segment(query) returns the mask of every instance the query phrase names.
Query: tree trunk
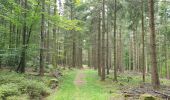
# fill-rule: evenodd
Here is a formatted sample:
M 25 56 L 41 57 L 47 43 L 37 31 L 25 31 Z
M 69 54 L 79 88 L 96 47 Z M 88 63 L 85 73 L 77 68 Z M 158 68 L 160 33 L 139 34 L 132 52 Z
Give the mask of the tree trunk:
M 41 39 L 40 46 L 41 46 L 40 51 L 40 71 L 39 73 L 42 77 L 44 74 L 44 66 L 45 68 L 44 61 L 44 42 L 45 28 L 45 18 L 44 13 L 42 13 L 41 18 L 41 36 L 40 41 Z M 42 0 L 42 12 L 45 12 L 45 0 Z
M 26 63 L 25 59 L 26 61 L 26 37 L 27 31 L 26 20 L 27 14 L 25 13 L 27 13 L 25 10 L 24 15 L 24 22 L 22 36 L 22 48 L 20 60 L 19 65 L 16 71 L 22 73 L 26 72 L 25 71 Z M 27 0 L 24 0 L 23 4 L 24 2 L 24 9 L 28 8 L 27 7 Z
M 142 69 L 143 73 L 143 77 L 142 78 L 144 83 L 145 81 L 145 69 L 146 71 L 145 64 L 145 49 L 144 36 L 144 11 L 143 4 L 144 6 L 143 2 L 145 1 L 141 0 L 142 3 L 141 3 L 142 17 L 141 15 L 142 19 L 141 17 L 142 23 L 142 56 L 141 63 L 142 67 L 143 71 Z
M 106 53 L 106 61 L 107 73 L 108 76 L 109 72 L 109 18 L 107 14 L 107 33 L 106 31 L 107 35 L 106 33 L 107 37 L 107 43 L 106 43 L 107 45 L 106 50 L 107 48 Z M 108 6 L 107 9 L 108 11 Z
M 123 61 L 122 56 L 123 50 L 122 52 L 123 48 L 122 44 L 123 46 L 122 41 L 122 31 L 120 26 L 119 39 L 119 64 L 120 72 L 123 72 L 124 68 L 123 70 Z
M 101 65 L 102 69 L 102 72 L 101 81 L 105 81 L 105 0 L 103 0 L 102 9 L 102 67 Z
M 56 44 L 57 40 L 57 36 L 56 38 L 57 34 L 57 28 L 56 30 L 57 27 L 55 23 L 54 22 L 53 29 L 53 49 L 52 62 L 54 67 L 57 67 L 57 60 L 58 62 L 57 55 L 58 57 L 57 52 L 57 42 Z M 54 17 L 57 13 L 57 0 L 54 0 Z
M 116 27 L 117 14 L 116 15 L 117 11 L 116 8 L 117 10 L 117 0 L 115 0 L 114 3 L 115 3 L 114 10 L 114 81 L 117 81 L 117 64 L 116 60 L 117 62 L 116 53 L 116 31 L 117 25 Z
M 156 89 L 160 87 L 159 75 L 158 74 L 157 62 L 156 47 L 156 37 L 155 30 L 154 15 L 154 0 L 149 0 L 148 4 L 149 2 L 149 15 L 150 21 L 149 19 L 150 31 L 150 40 L 151 52 L 151 56 L 152 70 L 152 74 L 151 76 L 153 88 Z
M 49 65 L 50 63 L 50 54 L 51 56 L 50 51 L 50 29 L 51 26 L 50 23 L 49 19 L 47 23 L 48 25 L 47 34 L 47 38 L 46 43 L 47 41 L 46 45 L 47 43 L 47 51 L 46 56 L 46 60 L 48 63 Z M 48 5 L 48 13 L 50 16 L 50 12 L 51 6 L 50 8 L 50 3 Z M 50 0 L 48 1 L 50 2 Z
M 97 60 L 98 64 L 97 62 L 98 70 L 98 75 L 101 76 L 101 19 L 100 10 L 98 16 L 99 17 L 98 20 L 98 49 L 97 47 L 98 51 L 98 60 L 97 58 L 98 62 Z

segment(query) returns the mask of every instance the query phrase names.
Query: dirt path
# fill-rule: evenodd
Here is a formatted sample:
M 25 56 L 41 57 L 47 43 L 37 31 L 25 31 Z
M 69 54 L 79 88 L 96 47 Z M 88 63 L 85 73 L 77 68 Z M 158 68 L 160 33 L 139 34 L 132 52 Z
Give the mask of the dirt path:
M 85 75 L 81 70 L 79 71 L 78 71 L 75 78 L 74 83 L 75 86 L 81 86 L 85 84 L 86 83 L 85 79 Z
M 56 92 L 54 96 L 50 96 L 52 97 L 47 100 L 108 100 L 108 99 L 110 96 L 110 94 L 104 90 L 103 86 L 99 83 L 100 81 L 98 79 L 97 72 L 93 70 L 84 68 L 84 69 L 79 70 L 71 71 L 67 74 L 64 77 L 62 83 L 59 88 L 57 92 Z

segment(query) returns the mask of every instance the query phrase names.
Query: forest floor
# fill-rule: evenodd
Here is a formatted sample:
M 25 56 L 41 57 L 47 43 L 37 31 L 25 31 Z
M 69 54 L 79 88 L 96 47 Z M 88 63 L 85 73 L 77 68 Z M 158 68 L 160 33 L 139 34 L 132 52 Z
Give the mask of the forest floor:
M 170 88 L 166 86 L 170 85 L 170 81 L 165 79 L 161 79 L 161 84 L 165 85 L 164 86 L 160 88 L 162 89 L 159 91 L 154 91 L 149 83 L 150 83 L 150 78 L 149 74 L 146 78 L 146 84 L 143 84 L 141 78 L 142 78 L 140 74 L 136 73 L 131 73 L 125 72 L 124 74 L 120 74 L 118 77 L 119 82 L 114 82 L 112 81 L 112 77 L 113 75 L 106 76 L 107 78 L 105 82 L 101 82 L 100 79 L 97 74 L 97 71 L 90 69 L 85 69 L 81 70 L 74 70 L 70 71 L 64 75 L 62 81 L 61 81 L 57 91 L 47 99 L 50 100 L 125 100 L 125 96 L 126 98 L 126 100 L 139 100 L 139 97 L 143 94 L 149 95 L 147 94 L 149 94 L 160 97 L 168 96 L 170 93 Z M 170 99 L 166 99 L 164 100 L 168 100 Z M 158 99 L 161 100 L 163 99 Z
M 118 76 L 118 82 L 115 82 L 111 79 L 113 79 L 113 73 L 111 70 L 110 75 L 106 75 L 106 79 L 104 82 L 100 81 L 100 77 L 98 75 L 96 70 L 86 68 L 84 69 L 68 69 L 62 70 L 62 75 L 64 75 L 57 79 L 55 78 L 57 77 L 52 77 L 47 74 L 43 77 L 38 76 L 33 74 L 33 75 L 28 73 L 24 74 L 14 73 L 16 72 L 11 72 L 8 70 L 0 70 L 0 97 L 8 95 L 7 100 L 30 100 L 29 98 L 33 95 L 35 95 L 35 97 L 42 98 L 44 98 L 40 100 L 145 100 L 143 99 L 138 99 L 144 96 L 151 96 L 156 97 L 162 99 L 155 99 L 158 100 L 170 100 L 170 80 L 160 78 L 161 86 L 162 87 L 158 90 L 154 90 L 151 85 L 150 78 L 150 74 L 146 74 L 146 81 L 145 85 L 142 81 L 142 74 L 141 74 L 137 72 L 129 72 L 119 73 Z M 55 88 L 49 88 L 54 86 L 53 84 L 49 84 L 50 81 L 57 81 L 57 86 L 59 87 Z M 43 95 L 44 93 L 48 95 Z
M 59 88 L 57 92 L 51 96 L 50 95 L 49 100 L 109 100 L 107 99 L 111 96 L 110 95 L 109 93 L 105 91 L 105 89 L 102 84 L 100 84 L 99 78 L 94 70 L 84 69 L 85 70 L 80 70 L 72 71 L 68 73 L 63 78 L 63 80 L 59 86 Z

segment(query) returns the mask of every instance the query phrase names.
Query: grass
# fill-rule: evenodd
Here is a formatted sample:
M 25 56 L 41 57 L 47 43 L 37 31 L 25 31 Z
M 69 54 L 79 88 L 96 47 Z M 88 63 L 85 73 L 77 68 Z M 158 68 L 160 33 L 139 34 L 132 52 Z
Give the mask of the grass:
M 85 74 L 85 79 L 86 83 L 81 86 L 75 86 L 74 83 L 75 78 L 78 71 L 81 71 L 81 70 L 78 70 L 68 71 L 68 72 L 62 79 L 62 83 L 61 81 L 60 86 L 56 93 L 50 96 L 48 100 L 109 100 L 109 98 L 113 98 L 116 100 L 119 100 L 114 98 L 125 98 L 124 97 L 121 93 L 122 90 L 130 88 L 138 87 L 142 82 L 142 75 L 138 73 L 132 73 L 126 72 L 122 74 L 119 74 L 118 78 L 118 82 L 113 82 L 112 80 L 113 76 L 112 74 L 106 77 L 111 77 L 109 78 L 107 78 L 105 82 L 101 82 L 98 76 L 97 75 L 97 71 L 91 70 L 87 69 L 89 70 L 82 70 L 82 72 L 83 73 Z M 161 80 L 161 84 L 168 85 L 169 85 L 170 81 L 170 80 L 162 79 Z M 147 83 L 151 83 L 150 75 L 147 75 L 146 80 Z
M 86 77 L 85 79 L 86 83 L 81 86 L 75 86 L 73 82 L 74 82 L 74 81 L 77 71 L 73 71 L 68 73 L 67 75 L 63 77 L 63 81 L 60 86 L 58 91 L 50 97 L 49 96 L 49 100 L 108 100 L 110 94 L 109 93 L 105 91 L 105 89 L 101 83 L 100 85 L 99 77 L 98 79 L 97 73 L 96 71 L 90 70 L 86 70 L 82 72 L 84 73 Z

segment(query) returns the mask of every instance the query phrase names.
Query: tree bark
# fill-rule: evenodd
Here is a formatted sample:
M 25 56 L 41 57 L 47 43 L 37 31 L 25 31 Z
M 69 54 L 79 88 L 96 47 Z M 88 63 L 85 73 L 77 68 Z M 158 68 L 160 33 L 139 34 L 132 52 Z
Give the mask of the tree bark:
M 50 54 L 51 56 L 50 51 L 50 30 L 51 24 L 50 26 L 50 21 L 48 19 L 47 23 L 48 25 L 47 34 L 47 38 L 46 43 L 47 41 L 46 45 L 47 43 L 47 51 L 46 56 L 46 60 L 48 63 L 49 65 L 50 63 Z M 50 16 L 51 13 L 50 12 L 51 6 L 49 2 L 48 7 L 48 13 Z M 50 3 L 50 0 L 49 1 Z
M 42 77 L 44 74 L 44 65 L 45 67 L 44 62 L 44 41 L 45 37 L 44 39 L 45 31 L 45 17 L 44 13 L 42 13 L 41 16 L 41 36 L 40 41 L 41 39 L 40 46 L 40 72 L 39 73 Z M 45 0 L 42 0 L 42 12 L 46 12 L 45 11 Z
M 98 19 L 98 49 L 97 47 L 98 51 L 98 60 L 97 58 L 98 62 L 97 60 L 98 64 L 97 62 L 98 70 L 98 75 L 101 76 L 101 17 L 100 12 L 99 10 Z
M 107 43 L 106 43 L 107 45 L 106 50 L 107 48 L 106 53 L 106 63 L 107 71 L 107 75 L 109 75 L 109 18 L 107 14 L 107 33 L 106 31 L 107 35 L 106 33 L 107 37 Z M 108 11 L 108 6 L 107 9 Z
M 102 9 L 102 67 L 101 65 L 102 69 L 102 72 L 101 81 L 105 81 L 105 0 L 103 0 Z
M 16 70 L 17 72 L 24 73 L 25 71 L 26 63 L 25 59 L 26 61 L 26 37 L 27 31 L 26 20 L 27 14 L 25 13 L 27 13 L 25 10 L 24 15 L 24 22 L 22 36 L 22 48 L 20 60 L 18 68 Z M 21 3 L 24 3 L 24 9 L 28 8 L 27 7 L 27 0 L 23 0 L 25 1 Z
M 154 14 L 154 0 L 150 0 L 148 1 L 149 11 L 149 15 L 150 21 L 149 19 L 150 31 L 150 39 L 151 53 L 151 58 L 152 68 L 152 72 L 151 76 L 153 88 L 156 89 L 160 87 L 159 75 L 158 74 L 157 61 L 156 46 L 156 38 L 155 29 Z
M 114 81 L 117 81 L 117 64 L 116 59 L 117 61 L 116 54 L 116 31 L 117 25 L 116 27 L 117 14 L 116 15 L 117 11 L 116 8 L 117 10 L 117 0 L 114 0 L 115 5 L 114 8 Z
M 141 17 L 142 23 L 142 57 L 141 61 L 142 59 L 141 63 L 142 67 L 143 71 L 142 69 L 143 73 L 143 77 L 142 75 L 143 82 L 145 82 L 145 69 L 146 71 L 145 62 L 145 49 L 144 36 L 144 8 L 143 7 L 144 3 L 143 2 L 145 1 L 141 0 L 142 3 L 141 3 L 142 17 L 141 15 L 142 19 Z

